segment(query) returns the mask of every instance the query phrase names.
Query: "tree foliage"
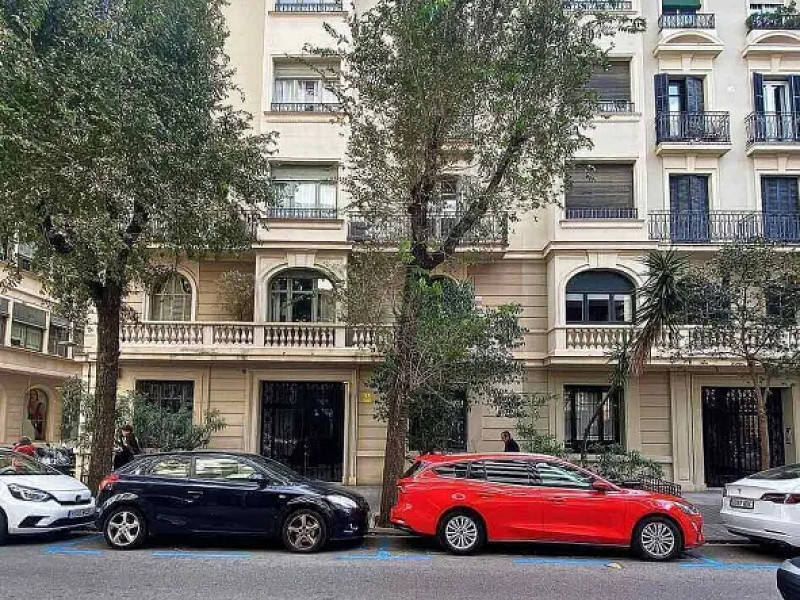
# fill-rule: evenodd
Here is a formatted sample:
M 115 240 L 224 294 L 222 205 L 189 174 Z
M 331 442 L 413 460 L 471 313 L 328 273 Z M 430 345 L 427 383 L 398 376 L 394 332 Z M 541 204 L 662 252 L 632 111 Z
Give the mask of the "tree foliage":
M 227 35 L 222 10 L 224 0 L 1 0 L 0 5 L 0 227 L 0 235 L 36 245 L 32 266 L 42 275 L 46 290 L 62 304 L 63 312 L 78 314 L 91 304 L 98 313 L 97 427 L 92 448 L 91 482 L 94 486 L 110 466 L 119 353 L 119 323 L 123 297 L 137 284 L 147 284 L 153 278 L 154 244 L 165 254 L 194 256 L 211 251 L 227 251 L 248 246 L 248 211 L 269 199 L 269 154 L 272 137 L 250 134 L 251 116 L 232 106 L 230 96 L 237 93 L 223 45 Z
M 235 321 L 246 322 L 253 321 L 254 315 L 255 281 L 255 276 L 251 273 L 245 273 L 235 270 L 225 272 L 218 278 L 218 292 L 223 304 L 231 319 Z

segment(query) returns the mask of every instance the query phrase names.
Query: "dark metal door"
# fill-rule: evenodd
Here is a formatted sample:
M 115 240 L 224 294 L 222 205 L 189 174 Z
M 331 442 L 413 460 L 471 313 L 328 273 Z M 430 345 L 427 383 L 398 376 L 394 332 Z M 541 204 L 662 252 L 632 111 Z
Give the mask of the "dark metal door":
M 330 481 L 341 482 L 343 477 L 344 433 L 344 384 L 335 382 L 262 382 L 262 419 L 261 454 L 287 465 L 309 478 Z
M 705 469 L 706 483 L 709 487 L 717 487 L 768 468 L 784 465 L 785 459 L 783 431 L 782 389 L 772 389 L 768 397 L 768 422 L 770 441 L 771 465 L 762 467 L 761 462 L 756 396 L 751 388 L 726 388 L 704 387 L 702 391 Z

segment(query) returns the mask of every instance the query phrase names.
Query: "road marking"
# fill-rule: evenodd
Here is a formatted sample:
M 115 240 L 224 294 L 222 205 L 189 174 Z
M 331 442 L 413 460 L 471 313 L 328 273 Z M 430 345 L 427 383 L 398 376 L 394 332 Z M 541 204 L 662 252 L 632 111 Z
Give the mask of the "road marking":
M 370 560 L 407 562 L 412 561 L 430 561 L 431 557 L 426 554 L 392 554 L 389 550 L 389 540 L 382 540 L 376 553 L 364 553 L 342 554 L 338 555 L 336 559 L 343 560 L 370 561 Z
M 46 552 L 50 554 L 73 555 L 88 555 L 95 556 L 105 553 L 101 550 L 93 549 L 76 549 L 75 547 L 82 544 L 97 541 L 103 537 L 100 535 L 94 535 L 50 546 L 46 547 Z
M 558 565 L 568 565 L 572 566 L 579 565 L 607 565 L 614 561 L 610 560 L 573 558 L 526 558 L 517 558 L 513 559 L 513 563 L 518 564 L 535 564 Z

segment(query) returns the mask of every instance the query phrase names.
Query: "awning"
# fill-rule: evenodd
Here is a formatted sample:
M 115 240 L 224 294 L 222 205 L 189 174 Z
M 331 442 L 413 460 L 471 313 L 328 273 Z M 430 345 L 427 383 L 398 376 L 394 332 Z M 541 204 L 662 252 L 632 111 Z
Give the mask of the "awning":
M 13 307 L 13 320 L 20 323 L 36 327 L 42 329 L 46 329 L 46 312 L 42 310 L 19 303 L 15 303 Z
M 56 315 L 51 314 L 51 318 L 50 322 L 52 327 L 57 327 L 61 328 L 68 329 L 70 325 L 70 321 L 63 317 Z
M 664 0 L 662 3 L 662 8 L 666 10 L 667 9 L 692 9 L 699 10 L 702 5 L 702 0 Z

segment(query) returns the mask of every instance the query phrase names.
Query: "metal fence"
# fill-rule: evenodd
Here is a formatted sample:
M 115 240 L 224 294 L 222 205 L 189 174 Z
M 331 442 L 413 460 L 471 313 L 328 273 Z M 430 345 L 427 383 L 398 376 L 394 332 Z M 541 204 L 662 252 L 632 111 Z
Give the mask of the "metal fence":
M 750 16 L 747 20 L 747 25 L 749 30 L 800 30 L 800 14 L 757 13 Z
M 338 219 L 338 212 L 336 208 L 324 207 L 269 207 L 269 219 L 307 219 L 311 220 Z
M 662 14 L 659 18 L 658 24 L 660 29 L 715 29 L 715 14 L 697 13 L 695 14 Z
M 649 239 L 679 243 L 710 243 L 764 239 L 777 242 L 792 243 L 800 243 L 800 213 L 769 213 L 758 211 L 652 211 L 649 216 Z
M 730 143 L 730 114 L 726 112 L 698 112 L 694 113 L 686 112 L 676 113 L 669 112 L 656 115 L 656 131 L 658 143 L 685 143 L 724 144 Z
M 597 11 L 633 11 L 633 4 L 631 0 L 564 0 L 563 5 L 565 9 L 570 10 Z
M 628 100 L 598 100 L 596 107 L 597 112 L 603 114 L 629 114 L 635 112 L 635 104 Z
M 275 5 L 275 12 L 339 12 L 343 10 L 343 3 L 340 1 L 318 2 L 304 2 L 300 3 L 284 2 L 277 1 Z
M 387 244 L 398 243 L 411 238 L 411 227 L 408 215 L 397 215 L 392 218 L 388 217 L 381 218 L 379 222 L 375 222 L 363 215 L 355 213 L 350 215 L 348 226 L 348 240 L 354 242 Z M 508 216 L 503 213 L 493 213 L 486 216 L 462 238 L 462 245 L 500 244 L 505 245 L 508 239 Z M 443 241 L 449 234 L 462 217 L 461 213 L 454 212 L 428 215 L 428 238 L 432 241 Z
M 611 207 L 607 208 L 567 208 L 565 211 L 566 219 L 571 220 L 589 220 L 596 219 L 594 220 L 634 219 L 638 219 L 638 209 L 634 207 L 620 207 L 618 208 Z
M 794 113 L 756 113 L 749 114 L 746 120 L 747 134 L 747 144 L 764 143 L 800 143 L 800 114 Z
M 271 105 L 271 110 L 275 112 L 314 112 L 333 113 L 341 111 L 341 103 L 307 102 L 282 102 L 278 103 L 274 102 Z

